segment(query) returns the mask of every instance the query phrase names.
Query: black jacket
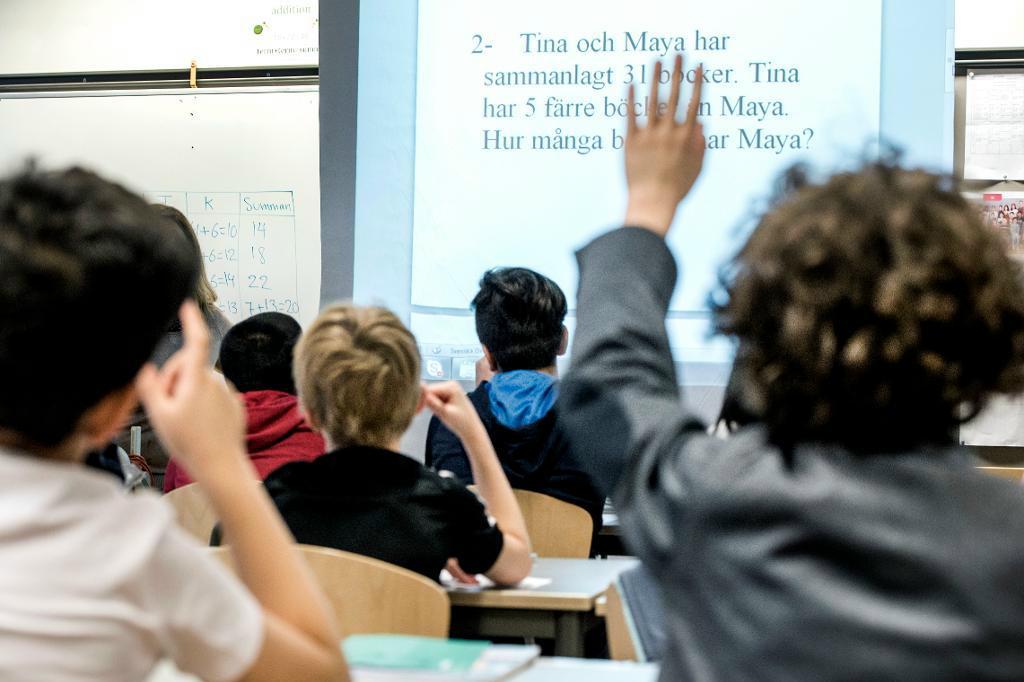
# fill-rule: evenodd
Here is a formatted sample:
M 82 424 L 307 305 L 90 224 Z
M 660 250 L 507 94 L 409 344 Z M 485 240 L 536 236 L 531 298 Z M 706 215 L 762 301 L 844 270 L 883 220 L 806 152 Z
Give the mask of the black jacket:
M 579 461 L 569 448 L 564 432 L 558 425 L 556 407 L 538 421 L 520 429 L 511 429 L 498 422 L 492 412 L 485 382 L 468 395 L 490 437 L 511 487 L 545 494 L 583 508 L 593 517 L 595 533 L 601 528 L 604 499 Z M 468 458 L 457 436 L 434 417 L 429 424 L 426 442 L 426 465 L 437 471 L 449 471 L 468 485 L 474 482 Z
M 967 450 L 955 446 L 871 455 L 855 454 L 837 447 L 805 442 L 784 453 L 768 441 L 763 427 L 751 425 L 727 441 L 707 436 L 701 423 L 684 412 L 664 323 L 676 276 L 674 260 L 662 239 L 642 229 L 621 229 L 599 238 L 579 253 L 581 273 L 573 364 L 560 392 L 562 415 L 575 444 L 585 447 L 604 486 L 611 488 L 627 542 L 653 573 L 664 597 L 668 638 L 661 679 L 736 682 L 873 680 L 960 681 L 1024 680 L 1024 593 L 1019 576 L 1024 547 L 1024 493 L 1019 486 L 977 471 Z
M 283 466 L 267 477 L 264 484 L 298 543 L 328 547 L 360 554 L 395 564 L 436 580 L 450 557 L 458 559 L 461 567 L 469 573 L 484 573 L 493 566 L 504 544 L 500 528 L 490 522 L 483 506 L 474 494 L 456 480 L 443 478 L 404 455 L 373 447 L 352 447 L 331 452 L 311 462 L 295 462 Z

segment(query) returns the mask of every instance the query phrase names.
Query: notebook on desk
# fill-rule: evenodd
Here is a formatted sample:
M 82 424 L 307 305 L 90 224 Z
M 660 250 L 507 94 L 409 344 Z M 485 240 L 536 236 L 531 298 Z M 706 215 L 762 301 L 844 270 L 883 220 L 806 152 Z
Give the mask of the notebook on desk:
M 494 682 L 505 680 L 527 668 L 541 653 L 537 646 L 495 645 L 486 642 L 440 639 L 399 635 L 352 635 L 344 641 L 343 649 L 355 682 L 444 682 L 449 681 L 472 682 Z
M 496 584 L 484 575 L 475 576 L 477 583 L 464 583 L 457 580 L 444 568 L 439 579 L 442 585 L 449 589 L 468 592 L 478 592 L 482 590 L 497 588 Z M 529 576 L 515 586 L 507 586 L 511 589 L 526 590 L 532 590 L 541 588 L 551 584 L 552 580 L 548 578 Z

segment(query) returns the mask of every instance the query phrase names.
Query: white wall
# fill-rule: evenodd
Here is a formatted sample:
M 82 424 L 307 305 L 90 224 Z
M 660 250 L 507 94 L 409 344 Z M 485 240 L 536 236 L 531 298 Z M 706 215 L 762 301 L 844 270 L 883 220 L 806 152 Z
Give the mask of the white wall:
M 1024 48 L 1024 0 L 956 0 L 956 49 L 979 49 Z

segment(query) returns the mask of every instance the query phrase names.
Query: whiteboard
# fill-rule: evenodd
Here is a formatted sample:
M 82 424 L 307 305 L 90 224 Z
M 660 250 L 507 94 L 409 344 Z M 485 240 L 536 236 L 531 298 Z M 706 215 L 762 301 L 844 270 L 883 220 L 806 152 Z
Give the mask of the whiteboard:
M 80 164 L 100 172 L 157 202 L 172 204 L 186 213 L 197 230 L 208 278 L 218 295 L 218 306 L 233 322 L 264 311 L 287 312 L 304 324 L 314 319 L 319 307 L 321 261 L 320 238 L 318 93 L 315 87 L 294 87 L 269 90 L 226 90 L 92 93 L 88 95 L 0 98 L 0 172 L 14 171 L 30 154 L 46 167 Z
M 110 72 L 187 69 L 194 59 L 200 68 L 317 65 L 319 61 L 319 0 L 173 0 L 0 0 L 0 74 L 27 74 Z
M 1024 3 L 1019 0 L 956 0 L 955 5 L 956 49 L 1015 49 L 1024 48 L 1024 35 L 1021 31 L 1021 27 L 1024 23 Z

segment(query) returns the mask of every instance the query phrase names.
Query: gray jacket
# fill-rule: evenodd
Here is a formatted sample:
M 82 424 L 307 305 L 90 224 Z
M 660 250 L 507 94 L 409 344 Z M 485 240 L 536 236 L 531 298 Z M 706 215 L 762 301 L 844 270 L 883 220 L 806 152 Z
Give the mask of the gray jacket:
M 581 274 L 572 368 L 562 385 L 560 414 L 579 455 L 590 459 L 599 484 L 612 491 L 629 547 L 648 565 L 664 592 L 669 640 L 661 679 L 678 681 L 977 680 L 1024 680 L 1024 491 L 1013 484 L 976 471 L 970 454 L 958 447 L 864 456 L 825 445 L 803 444 L 785 453 L 770 444 L 762 427 L 752 427 L 725 441 L 706 436 L 703 424 L 684 414 L 664 323 L 676 277 L 675 261 L 661 238 L 643 230 L 626 228 L 598 238 L 578 254 Z

